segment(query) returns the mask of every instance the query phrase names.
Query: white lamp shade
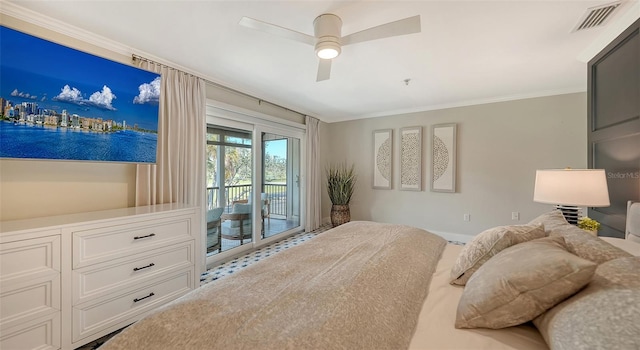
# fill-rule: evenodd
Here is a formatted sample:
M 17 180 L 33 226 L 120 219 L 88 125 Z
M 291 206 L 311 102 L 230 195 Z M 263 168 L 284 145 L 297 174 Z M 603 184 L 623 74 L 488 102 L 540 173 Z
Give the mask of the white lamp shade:
M 535 184 L 533 200 L 536 202 L 554 204 L 591 207 L 605 207 L 610 205 L 609 196 L 605 172 L 603 169 L 555 169 L 551 170 L 537 170 Z

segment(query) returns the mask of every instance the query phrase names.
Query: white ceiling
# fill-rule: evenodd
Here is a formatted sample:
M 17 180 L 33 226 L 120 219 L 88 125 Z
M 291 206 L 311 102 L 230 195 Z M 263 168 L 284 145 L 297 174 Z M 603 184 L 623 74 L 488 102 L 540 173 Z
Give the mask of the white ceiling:
M 562 1 L 290 1 L 53 1 L 10 1 L 21 6 L 179 65 L 221 84 L 328 122 L 387 115 L 462 105 L 580 91 L 586 91 L 586 63 L 579 57 L 628 11 L 638 11 L 637 0 L 629 0 L 616 11 L 606 26 L 570 33 L 588 8 L 608 3 L 613 0 L 591 1 L 570 0 Z M 419 14 L 422 22 L 421 33 L 344 46 L 340 56 L 333 60 L 331 80 L 316 82 L 317 63 L 313 47 L 240 26 L 238 22 L 243 15 L 313 35 L 313 19 L 323 13 L 334 13 L 343 19 L 342 35 Z M 404 79 L 411 79 L 407 86 Z

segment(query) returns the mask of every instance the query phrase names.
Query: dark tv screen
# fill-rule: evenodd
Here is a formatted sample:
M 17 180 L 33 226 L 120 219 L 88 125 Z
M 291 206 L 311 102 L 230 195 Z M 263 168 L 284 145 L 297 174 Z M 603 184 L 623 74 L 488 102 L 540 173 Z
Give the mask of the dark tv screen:
M 156 157 L 160 86 L 161 75 L 82 52 L 5 27 L 0 25 L 0 158 L 72 160 L 147 163 L 156 163 Z

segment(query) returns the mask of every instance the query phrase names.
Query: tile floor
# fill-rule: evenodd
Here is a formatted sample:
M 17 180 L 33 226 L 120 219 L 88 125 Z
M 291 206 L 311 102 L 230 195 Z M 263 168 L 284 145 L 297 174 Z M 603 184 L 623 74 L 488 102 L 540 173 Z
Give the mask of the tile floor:
M 303 232 L 254 251 L 245 255 L 224 263 L 218 266 L 216 266 L 203 273 L 200 280 L 202 285 L 231 274 L 264 258 L 270 256 L 288 248 L 293 247 L 314 237 L 318 234 L 331 228 L 331 226 L 323 226 L 318 229 L 311 232 Z

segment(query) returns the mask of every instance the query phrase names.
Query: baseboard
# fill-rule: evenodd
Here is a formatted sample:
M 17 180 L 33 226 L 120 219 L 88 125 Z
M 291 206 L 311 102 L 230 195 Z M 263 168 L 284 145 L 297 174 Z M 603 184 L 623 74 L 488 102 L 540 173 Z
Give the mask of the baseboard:
M 448 241 L 455 241 L 465 243 L 467 243 L 472 240 L 474 236 L 463 234 L 446 232 L 429 230 L 428 229 L 426 230 L 430 232 L 440 236 Z

